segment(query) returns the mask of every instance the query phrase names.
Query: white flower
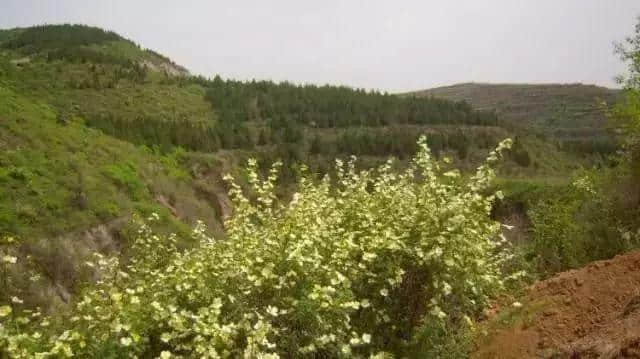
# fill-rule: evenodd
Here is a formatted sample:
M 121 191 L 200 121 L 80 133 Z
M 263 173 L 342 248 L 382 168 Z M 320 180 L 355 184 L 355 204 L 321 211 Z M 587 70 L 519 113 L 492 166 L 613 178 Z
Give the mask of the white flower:
M 22 300 L 19 298 L 15 296 L 14 295 L 11 299 L 13 303 L 19 304 L 23 304 L 23 300 Z
M 385 288 L 384 288 L 380 290 L 380 295 L 384 297 L 387 297 L 389 293 L 387 289 Z
M 349 345 L 345 344 L 341 347 L 341 352 L 346 355 L 349 355 L 351 352 L 351 347 Z
M 269 314 L 275 317 L 278 316 L 278 308 L 273 306 L 268 306 L 266 310 L 268 314 Z
M 169 333 L 166 332 L 161 335 L 160 340 L 165 343 L 168 343 L 170 341 L 172 337 L 170 333 Z
M 0 306 L 0 318 L 9 315 L 12 311 L 11 307 L 7 305 L 3 305 L 5 306 Z
M 447 315 L 446 313 L 442 311 L 440 307 L 436 306 L 435 306 L 431 309 L 430 314 L 439 318 L 440 319 L 442 319 L 446 317 Z
M 371 341 L 371 335 L 366 333 L 362 335 L 362 342 L 366 344 L 369 344 Z
M 162 351 L 160 355 L 160 358 L 163 359 L 169 359 L 171 357 L 171 353 L 168 351 Z
M 523 306 L 522 303 L 521 303 L 517 301 L 513 303 L 512 302 L 512 306 L 515 308 L 521 308 Z
M 452 287 L 446 282 L 444 282 L 443 287 L 443 293 L 446 297 L 447 296 L 451 293 L 452 289 Z
M 158 302 L 157 301 L 153 301 L 151 304 L 152 307 L 158 311 L 162 311 L 163 309 L 162 305 Z
M 17 258 L 14 256 L 6 255 L 2 258 L 3 262 L 8 263 L 15 264 L 17 262 Z
M 125 346 L 125 347 L 130 345 L 132 343 L 132 339 L 128 337 L 123 337 L 119 339 L 121 340 L 120 341 L 121 345 Z

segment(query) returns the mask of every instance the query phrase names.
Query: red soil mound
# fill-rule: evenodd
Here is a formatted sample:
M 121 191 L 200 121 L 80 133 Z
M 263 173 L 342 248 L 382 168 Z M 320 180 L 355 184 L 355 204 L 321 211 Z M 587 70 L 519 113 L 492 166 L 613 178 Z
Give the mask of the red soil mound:
M 635 251 L 609 260 L 595 262 L 583 268 L 562 273 L 550 279 L 536 283 L 528 291 L 522 308 L 515 310 L 511 308 L 504 310 L 525 312 L 530 308 L 536 307 L 540 309 L 529 312 L 530 316 L 513 327 L 499 329 L 481 344 L 473 356 L 476 358 L 640 358 L 640 251 Z

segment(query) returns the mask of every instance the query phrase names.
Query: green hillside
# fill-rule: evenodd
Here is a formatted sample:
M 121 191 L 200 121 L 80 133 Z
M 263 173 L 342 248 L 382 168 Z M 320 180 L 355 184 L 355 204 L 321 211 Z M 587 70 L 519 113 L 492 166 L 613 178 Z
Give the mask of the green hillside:
M 608 127 L 608 111 L 621 97 L 621 91 L 592 85 L 576 84 L 500 84 L 464 83 L 420 91 L 403 95 L 408 96 L 429 97 L 468 102 L 476 109 L 495 111 L 504 126 L 509 128 L 513 131 L 526 136 L 535 133 L 556 143 L 558 148 L 569 152 L 611 154 L 617 150 L 617 142 Z
M 466 101 L 478 109 L 495 110 L 503 120 L 527 126 L 533 125 L 538 126 L 575 128 L 588 127 L 604 127 L 606 120 L 602 101 L 610 105 L 616 102 L 620 95 L 620 91 L 592 85 L 576 84 L 503 84 L 465 83 L 419 91 L 412 95 L 429 96 L 457 101 Z

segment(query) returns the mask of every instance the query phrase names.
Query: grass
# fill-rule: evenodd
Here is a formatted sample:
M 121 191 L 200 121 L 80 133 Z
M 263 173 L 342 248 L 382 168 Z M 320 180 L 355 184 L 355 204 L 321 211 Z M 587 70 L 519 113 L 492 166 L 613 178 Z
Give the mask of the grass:
M 5 60 L 1 70 L 5 75 L 5 81 L 26 97 L 48 103 L 59 112 L 72 112 L 81 114 L 85 117 L 111 116 L 117 118 L 133 120 L 140 118 L 149 118 L 161 121 L 181 120 L 186 119 L 199 122 L 214 121 L 215 115 L 210 105 L 203 99 L 204 89 L 197 85 L 181 86 L 177 83 L 171 84 L 162 83 L 163 75 L 151 72 L 145 84 L 139 84 L 123 79 L 114 84 L 114 88 L 106 88 L 112 82 L 116 66 L 105 64 L 93 66 L 89 64 L 74 64 L 61 61 L 48 62 L 34 61 L 20 69 Z M 93 86 L 94 77 L 93 72 L 100 83 L 99 88 L 72 88 L 87 82 Z
M 549 302 L 541 300 L 523 302 L 521 307 L 516 308 L 512 306 L 513 300 L 509 300 L 511 303 L 503 302 L 504 306 L 500 308 L 500 312 L 494 317 L 484 322 L 481 322 L 475 332 L 474 341 L 479 345 L 490 343 L 497 333 L 504 330 L 514 330 L 517 328 L 525 329 L 532 326 L 535 320 L 550 306 Z
M 152 212 L 159 214 L 160 219 L 155 230 L 161 233 L 177 233 L 181 246 L 191 246 L 190 231 L 196 220 L 203 220 L 209 227 L 209 231 L 219 238 L 223 234 L 220 216 L 220 200 L 226 191 L 219 180 L 222 174 L 216 171 L 224 160 L 213 154 L 196 154 L 175 150 L 163 154 L 108 136 L 97 130 L 86 127 L 81 118 L 73 117 L 67 121 L 60 121 L 60 109 L 36 99 L 34 93 L 24 95 L 5 81 L 0 80 L 0 215 L 0 237 L 7 235 L 14 236 L 21 241 L 20 250 L 24 256 L 31 255 L 35 266 L 47 279 L 33 287 L 28 280 L 19 285 L 32 305 L 38 305 L 53 310 L 63 304 L 55 294 L 61 287 L 72 294 L 87 276 L 81 264 L 90 252 L 96 250 L 109 252 L 126 248 L 126 243 L 136 234 L 124 226 L 134 214 L 147 218 Z M 200 176 L 207 172 L 206 180 Z
M 146 208 L 158 207 L 156 197 L 161 196 L 175 199 L 178 205 L 183 204 L 192 211 L 183 219 L 192 222 L 197 218 L 209 219 L 212 224 L 217 223 L 214 208 L 196 197 L 193 178 L 181 165 L 185 155 L 171 154 L 164 156 L 156 155 L 150 151 L 110 137 L 84 126 L 78 120 L 62 125 L 57 120 L 58 116 L 53 108 L 20 95 L 7 86 L 0 85 L 0 108 L 4 109 L 0 129 L 0 183 L 0 233 L 26 237 L 57 236 L 84 228 Z

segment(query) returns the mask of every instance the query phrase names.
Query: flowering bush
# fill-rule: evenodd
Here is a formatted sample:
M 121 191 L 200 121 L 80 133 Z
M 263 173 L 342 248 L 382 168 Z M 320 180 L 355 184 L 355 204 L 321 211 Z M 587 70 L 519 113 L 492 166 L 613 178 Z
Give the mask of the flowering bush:
M 432 159 L 424 137 L 419 142 L 419 151 L 409 168 L 400 174 L 391 171 L 391 161 L 375 170 L 355 171 L 355 158 L 345 164 L 337 160 L 335 177 L 315 181 L 304 175 L 290 203 L 279 202 L 274 193 L 279 164 L 275 164 L 265 180 L 258 178 L 256 161 L 248 162 L 249 183 L 257 198 L 251 202 L 230 177 L 234 214 L 225 224 L 228 238 L 216 240 L 207 236 L 201 223 L 192 232 L 200 244 L 196 248 L 178 251 L 175 236 L 159 237 L 142 223 L 128 263 L 98 255 L 86 265 L 94 267 L 100 279 L 81 294 L 73 312 L 57 323 L 16 306 L 0 307 L 0 345 L 10 357 L 196 357 L 200 358 L 357 357 L 384 357 L 410 339 L 412 328 L 429 321 L 465 320 L 482 308 L 493 293 L 501 288 L 506 277 L 501 271 L 501 264 L 509 258 L 499 225 L 488 217 L 495 195 L 484 195 L 494 175 L 492 166 L 512 143 L 506 139 L 471 178 L 463 179 L 457 171 L 444 172 Z

